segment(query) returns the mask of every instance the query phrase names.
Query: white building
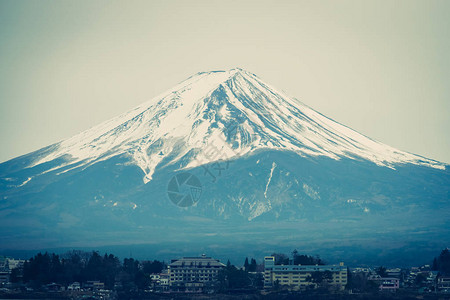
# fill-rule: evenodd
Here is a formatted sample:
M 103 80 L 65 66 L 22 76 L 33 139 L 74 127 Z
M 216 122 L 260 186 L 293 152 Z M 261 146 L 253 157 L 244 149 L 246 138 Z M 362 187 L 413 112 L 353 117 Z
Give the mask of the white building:
M 208 257 L 205 254 L 200 257 L 186 257 L 176 260 L 172 260 L 168 267 L 168 282 L 171 289 L 183 291 L 187 290 L 194 291 L 201 291 L 205 285 L 205 284 L 217 281 L 219 271 L 225 267 L 219 260 Z

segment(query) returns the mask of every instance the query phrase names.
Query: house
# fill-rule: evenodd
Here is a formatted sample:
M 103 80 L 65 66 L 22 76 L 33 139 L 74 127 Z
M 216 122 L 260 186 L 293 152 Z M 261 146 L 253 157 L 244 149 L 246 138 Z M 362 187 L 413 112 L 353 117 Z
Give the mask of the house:
M 317 273 L 331 273 L 331 279 L 326 280 L 326 283 L 340 290 L 344 289 L 347 283 L 347 267 L 344 266 L 344 262 L 337 265 L 275 265 L 275 257 L 271 256 L 264 257 L 264 288 L 272 288 L 276 285 L 286 286 L 290 289 L 294 290 L 298 290 L 317 287 L 317 284 L 310 279 Z

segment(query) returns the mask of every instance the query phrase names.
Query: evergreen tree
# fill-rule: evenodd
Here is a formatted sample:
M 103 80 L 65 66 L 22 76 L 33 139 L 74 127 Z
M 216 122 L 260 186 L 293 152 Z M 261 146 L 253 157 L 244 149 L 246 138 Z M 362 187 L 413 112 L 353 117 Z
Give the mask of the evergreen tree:
M 157 260 L 151 262 L 149 261 L 147 261 L 143 263 L 143 270 L 145 274 L 148 274 L 161 273 L 161 272 L 165 267 L 165 263 Z
M 249 264 L 248 271 L 251 272 L 255 272 L 257 267 L 257 264 L 255 259 L 253 257 L 251 260 L 250 266 Z
M 432 270 L 434 271 L 438 271 L 438 265 L 437 258 L 435 258 L 433 259 Z
M 244 269 L 245 271 L 249 271 L 249 266 L 248 257 L 246 257 L 244 264 Z
M 387 275 L 386 268 L 382 266 L 381 266 L 376 269 L 375 270 L 376 273 L 381 277 L 387 277 Z
M 439 256 L 440 257 L 435 258 L 433 262 L 433 270 L 436 270 L 445 275 L 450 275 L 450 252 L 448 248 L 443 250 L 442 250 Z
M 14 283 L 18 283 L 20 281 L 20 277 L 21 273 L 19 268 L 15 268 L 11 270 L 10 277 L 10 282 Z
M 280 264 L 287 265 L 289 264 L 289 259 L 285 254 L 281 253 L 273 253 L 272 256 L 274 256 L 275 260 L 275 264 L 278 265 L 282 265 Z

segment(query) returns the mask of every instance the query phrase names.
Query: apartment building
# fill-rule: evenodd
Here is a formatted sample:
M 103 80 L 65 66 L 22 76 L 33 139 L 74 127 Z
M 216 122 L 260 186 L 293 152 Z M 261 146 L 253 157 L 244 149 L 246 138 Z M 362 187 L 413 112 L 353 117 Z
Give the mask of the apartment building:
M 347 283 L 347 267 L 344 266 L 344 262 L 337 265 L 275 265 L 275 257 L 271 256 L 264 257 L 264 288 L 272 288 L 276 285 L 285 286 L 293 290 L 297 290 L 309 288 L 316 288 L 318 284 L 312 280 L 317 274 L 328 272 L 332 274 L 330 279 L 324 279 L 324 283 L 325 283 L 338 289 L 343 290 Z

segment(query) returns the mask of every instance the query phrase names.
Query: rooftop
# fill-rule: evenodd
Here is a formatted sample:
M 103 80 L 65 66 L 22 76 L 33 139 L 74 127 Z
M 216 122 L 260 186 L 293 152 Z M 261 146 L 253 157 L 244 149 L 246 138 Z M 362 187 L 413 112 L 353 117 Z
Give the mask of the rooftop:
M 203 255 L 199 257 L 184 257 L 180 259 L 174 260 L 169 264 L 170 267 L 185 266 L 207 266 L 205 265 L 220 267 L 225 267 L 225 265 L 218 260 L 210 257 L 205 256 L 207 255 Z

